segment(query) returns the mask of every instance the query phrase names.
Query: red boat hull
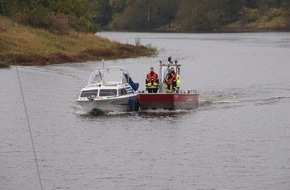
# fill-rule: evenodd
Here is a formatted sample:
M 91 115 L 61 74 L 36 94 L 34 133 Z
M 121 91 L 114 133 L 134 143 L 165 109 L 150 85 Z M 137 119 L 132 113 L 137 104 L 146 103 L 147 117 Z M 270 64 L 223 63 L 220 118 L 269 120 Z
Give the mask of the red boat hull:
M 141 110 L 148 109 L 161 109 L 180 110 L 187 110 L 194 109 L 198 107 L 198 104 L 199 94 L 192 94 L 172 93 L 139 93 L 138 95 L 138 99 L 140 107 Z

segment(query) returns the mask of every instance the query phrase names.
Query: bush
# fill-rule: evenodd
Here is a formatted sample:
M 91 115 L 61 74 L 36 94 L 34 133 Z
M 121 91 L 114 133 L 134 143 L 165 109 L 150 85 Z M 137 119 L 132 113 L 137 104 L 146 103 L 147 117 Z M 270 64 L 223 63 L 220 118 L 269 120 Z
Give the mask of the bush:
M 58 14 L 52 15 L 49 18 L 49 25 L 50 25 L 49 29 L 51 32 L 61 34 L 61 35 L 68 34 L 68 33 L 70 29 L 69 23 L 69 19 L 66 15 L 59 13 Z
M 46 29 L 54 33 L 61 34 L 66 34 L 69 32 L 70 28 L 72 28 L 78 31 L 93 32 L 95 32 L 99 30 L 99 26 L 91 20 L 84 16 L 79 17 L 81 18 L 77 18 L 76 16 L 65 14 L 58 12 L 54 12 L 50 9 L 45 7 L 42 5 L 37 5 L 32 11 L 28 11 L 20 14 L 20 22 L 24 24 L 29 25 L 33 27 L 42 28 Z
M 260 13 L 258 9 L 254 9 L 246 7 L 243 7 L 241 13 L 243 21 L 248 22 L 253 22 L 258 20 L 260 16 Z
M 285 11 L 281 10 L 283 9 L 274 8 L 270 8 L 267 13 L 267 16 L 269 20 L 272 20 L 273 18 L 282 16 L 286 15 Z
M 21 18 L 21 22 L 25 24 L 32 25 L 30 26 L 37 27 L 48 28 L 49 26 L 49 18 L 53 13 L 52 11 L 48 9 L 41 5 L 40 5 L 36 7 L 30 12 L 24 13 L 23 13 Z
M 49 10 L 41 7 L 37 7 L 33 12 L 29 13 L 25 13 L 21 15 L 20 22 L 24 24 L 29 25 L 34 27 L 47 29 L 51 32 L 63 35 L 68 33 L 70 28 L 69 23 L 69 17 L 61 13 L 54 14 Z

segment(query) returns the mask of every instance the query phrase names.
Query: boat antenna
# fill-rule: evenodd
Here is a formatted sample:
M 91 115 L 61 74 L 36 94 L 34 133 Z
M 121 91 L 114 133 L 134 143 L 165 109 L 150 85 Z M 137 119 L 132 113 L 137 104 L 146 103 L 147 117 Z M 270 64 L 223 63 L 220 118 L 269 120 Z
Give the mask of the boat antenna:
M 104 59 L 102 59 L 103 71 L 104 74 L 105 72 L 105 63 Z M 102 84 L 104 82 L 103 79 L 103 77 L 101 72 L 99 69 L 99 73 Z

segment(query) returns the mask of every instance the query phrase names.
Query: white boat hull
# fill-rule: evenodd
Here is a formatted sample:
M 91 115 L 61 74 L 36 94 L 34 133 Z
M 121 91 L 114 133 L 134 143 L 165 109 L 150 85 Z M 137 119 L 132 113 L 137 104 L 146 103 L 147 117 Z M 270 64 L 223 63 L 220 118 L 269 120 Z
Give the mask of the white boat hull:
M 139 107 L 137 108 L 136 102 L 138 102 L 138 99 L 137 94 L 133 94 L 128 96 L 116 97 L 112 98 L 98 99 L 91 100 L 87 99 L 86 100 L 82 99 L 77 99 L 76 101 L 82 108 L 84 112 L 89 112 L 87 113 L 94 112 L 105 112 L 103 113 L 112 112 L 124 112 L 131 111 L 139 109 Z

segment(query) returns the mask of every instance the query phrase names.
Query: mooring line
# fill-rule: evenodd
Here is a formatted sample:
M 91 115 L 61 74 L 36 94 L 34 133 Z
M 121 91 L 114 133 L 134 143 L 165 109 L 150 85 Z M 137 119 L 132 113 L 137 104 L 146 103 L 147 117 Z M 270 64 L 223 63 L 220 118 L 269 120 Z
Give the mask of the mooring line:
M 25 112 L 27 123 L 29 131 L 31 141 L 34 155 L 34 158 L 37 170 L 38 177 L 40 186 L 40 190 L 43 190 L 43 187 L 40 173 L 39 166 L 37 158 L 37 156 L 34 143 L 31 127 L 30 122 L 28 115 L 27 107 L 26 104 L 23 91 L 22 84 L 20 79 L 20 75 L 18 70 L 18 66 L 16 64 L 16 68 L 18 80 L 20 88 L 22 99 L 23 104 Z

